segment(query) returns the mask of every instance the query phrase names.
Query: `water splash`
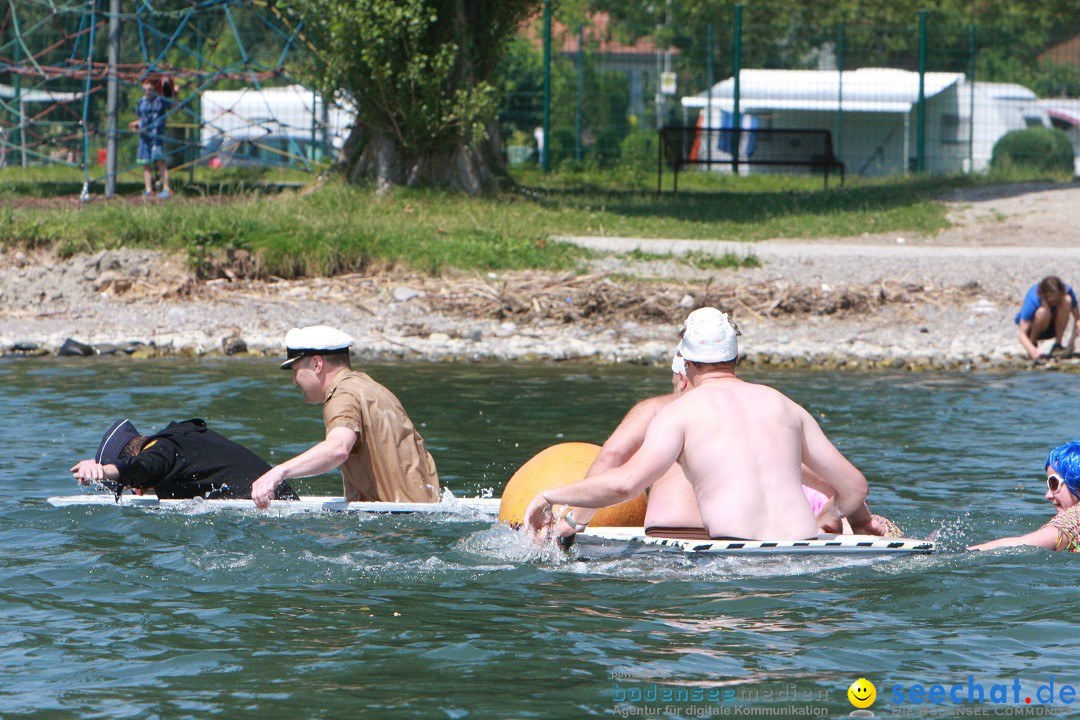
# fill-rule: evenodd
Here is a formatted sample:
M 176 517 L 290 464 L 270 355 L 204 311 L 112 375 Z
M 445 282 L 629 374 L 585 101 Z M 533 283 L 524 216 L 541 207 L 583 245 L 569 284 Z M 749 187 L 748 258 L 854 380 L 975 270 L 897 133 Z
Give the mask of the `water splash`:
M 967 537 L 971 524 L 972 519 L 970 511 L 948 521 L 943 521 L 939 527 L 930 533 L 928 538 L 936 543 L 936 552 L 948 554 L 963 553 L 970 543 Z
M 454 548 L 460 551 L 498 561 L 517 563 L 542 563 L 559 565 L 572 561 L 571 556 L 564 552 L 553 540 L 539 545 L 525 532 L 512 529 L 507 525 L 500 523 L 487 529 L 472 534 L 458 541 Z

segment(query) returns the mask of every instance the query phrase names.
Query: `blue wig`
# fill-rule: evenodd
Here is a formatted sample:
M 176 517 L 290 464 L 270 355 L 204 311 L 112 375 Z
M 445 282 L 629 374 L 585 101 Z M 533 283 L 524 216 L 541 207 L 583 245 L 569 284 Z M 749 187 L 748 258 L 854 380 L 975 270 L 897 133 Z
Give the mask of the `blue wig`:
M 1055 468 L 1062 477 L 1069 490 L 1075 497 L 1080 498 L 1080 441 L 1073 441 L 1058 446 L 1049 453 L 1044 469 Z

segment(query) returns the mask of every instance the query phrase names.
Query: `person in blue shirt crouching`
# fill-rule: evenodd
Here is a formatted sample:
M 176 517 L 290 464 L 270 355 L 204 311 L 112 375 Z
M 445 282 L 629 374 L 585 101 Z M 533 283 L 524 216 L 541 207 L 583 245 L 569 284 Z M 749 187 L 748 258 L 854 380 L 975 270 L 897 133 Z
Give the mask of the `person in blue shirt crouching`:
M 1025 297 L 1021 308 L 1015 319 L 1018 327 L 1018 335 L 1020 342 L 1031 359 L 1040 362 L 1061 352 L 1071 356 L 1075 348 L 1080 311 L 1073 289 L 1056 276 L 1047 276 L 1030 288 Z M 1040 342 L 1051 338 L 1055 341 L 1049 352 L 1044 354 L 1039 347 Z M 1070 337 L 1067 345 L 1064 341 L 1067 329 Z

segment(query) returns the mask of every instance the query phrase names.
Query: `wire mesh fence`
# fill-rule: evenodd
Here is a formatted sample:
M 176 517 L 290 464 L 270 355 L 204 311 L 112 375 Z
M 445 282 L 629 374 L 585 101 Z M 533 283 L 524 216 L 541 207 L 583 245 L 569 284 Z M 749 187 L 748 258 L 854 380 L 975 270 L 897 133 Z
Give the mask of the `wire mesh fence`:
M 818 26 L 809 18 L 763 19 L 738 6 L 732 16 L 678 31 L 679 46 L 662 46 L 663 26 L 635 41 L 617 41 L 609 16 L 597 12 L 576 25 L 553 22 L 548 159 L 551 167 L 658 167 L 657 131 L 664 126 L 700 128 L 700 135 L 687 145 L 684 169 L 741 174 L 826 172 L 810 163 L 801 168 L 755 161 L 755 154 L 783 155 L 785 148 L 760 143 L 731 141 L 731 131 L 828 131 L 835 158 L 853 176 L 872 177 L 918 172 L 941 174 L 987 171 L 996 142 L 1009 131 L 1033 127 L 1057 127 L 1069 133 L 1080 156 L 1080 101 L 1061 98 L 1041 99 L 1024 83 L 999 80 L 1023 78 L 1037 60 L 1003 66 L 1001 48 L 1032 47 L 1033 39 L 1019 37 L 1031 28 L 973 24 L 971 15 L 960 18 L 925 12 L 914 14 L 905 23 L 887 26 L 847 23 Z M 535 29 L 507 63 L 509 93 L 500 118 L 511 164 L 540 163 L 543 158 L 542 71 L 522 72 L 528 66 L 527 49 L 537 58 L 543 38 Z M 792 143 L 786 151 L 796 161 L 807 153 L 796 134 L 777 133 L 771 137 Z
M 914 14 L 899 24 L 822 23 L 795 9 L 780 16 L 737 7 L 733 13 L 677 27 L 659 13 L 642 32 L 604 12 L 583 12 L 562 22 L 556 14 L 548 37 L 540 19 L 527 24 L 508 48 L 498 81 L 503 96 L 499 123 L 510 167 L 584 168 L 626 167 L 653 173 L 660 160 L 660 128 L 691 127 L 680 169 L 728 174 L 821 173 L 838 162 L 850 177 L 878 177 L 914 172 L 949 173 L 986 171 L 998 140 L 1008 131 L 1036 126 L 1067 131 L 1080 157 L 1080 100 L 1067 97 L 1039 98 L 1025 80 L 1034 66 L 1058 68 L 1065 82 L 1037 85 L 1080 95 L 1080 41 L 1052 46 L 1023 22 L 990 24 L 976 16 L 952 17 L 939 12 Z M 318 52 L 304 40 L 303 30 L 267 0 L 10 0 L 0 8 L 0 166 L 61 165 L 80 170 L 88 186 L 135 167 L 140 138 L 160 143 L 172 168 L 257 165 L 311 169 L 335 157 L 353 120 L 350 106 L 321 97 L 295 80 L 296 70 Z M 135 123 L 138 99 L 148 93 L 165 97 L 165 130 L 150 136 Z M 832 158 L 817 158 L 799 138 L 819 137 L 808 132 L 828 132 Z M 544 42 L 550 42 L 550 62 L 544 65 Z M 784 166 L 784 156 L 809 162 Z M 1080 35 L 1065 26 L 1055 36 Z
M 137 3 L 117 0 L 21 0 L 0 10 L 0 166 L 64 165 L 82 169 L 87 184 L 106 178 L 109 138 L 116 138 L 114 174 L 135 167 L 139 140 L 159 146 L 171 167 L 267 165 L 308 169 L 331 156 L 342 143 L 350 121 L 348 108 L 334 105 L 296 82 L 289 73 L 311 53 L 300 29 L 270 3 L 229 0 L 143 0 Z M 163 99 L 163 129 L 140 127 L 136 111 L 140 97 L 156 97 Z

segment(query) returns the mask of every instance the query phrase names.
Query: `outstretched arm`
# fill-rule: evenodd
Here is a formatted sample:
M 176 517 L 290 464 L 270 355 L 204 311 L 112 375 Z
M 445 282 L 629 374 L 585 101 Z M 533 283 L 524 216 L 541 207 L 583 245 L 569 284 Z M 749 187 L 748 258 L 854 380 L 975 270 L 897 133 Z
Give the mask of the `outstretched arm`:
M 257 507 L 263 508 L 268 507 L 278 485 L 289 478 L 304 477 L 320 474 L 337 468 L 347 459 L 357 439 L 357 432 L 344 427 L 335 427 L 328 432 L 324 440 L 302 453 L 272 468 L 257 479 L 252 485 L 251 496 Z
M 1077 340 L 1078 329 L 1080 329 L 1080 307 L 1072 306 L 1070 310 L 1071 318 L 1070 338 L 1065 349 L 1070 353 L 1074 352 Z
M 1002 538 L 978 545 L 968 546 L 968 550 L 982 551 L 1002 547 L 1007 547 L 1027 545 L 1058 551 L 1060 543 L 1060 534 L 1057 528 L 1050 525 L 1046 525 L 1033 532 L 1024 535 Z
M 81 485 L 85 485 L 106 480 L 111 481 L 117 481 L 119 478 L 119 472 L 116 466 L 112 464 L 107 464 L 103 465 L 97 462 L 93 459 L 86 459 L 79 462 L 69 470 L 73 476 Z
M 1037 360 L 1041 358 L 1042 354 L 1036 345 L 1029 336 L 1031 320 L 1027 320 L 1021 319 L 1018 325 L 1018 339 L 1028 354 L 1030 359 Z
M 660 412 L 650 425 L 642 446 L 625 464 L 575 483 L 542 491 L 535 496 L 525 511 L 524 524 L 536 535 L 551 522 L 550 508 L 554 504 L 593 508 L 604 507 L 631 499 L 639 494 L 676 462 L 682 449 L 684 436 L 683 429 L 674 413 Z
M 642 445 L 650 423 L 660 409 L 671 400 L 673 396 L 661 396 L 643 400 L 632 407 L 607 440 L 585 474 L 585 479 L 596 476 L 626 463 Z M 587 525 L 597 512 L 597 508 L 573 507 L 568 510 L 577 525 Z M 577 532 L 561 519 L 556 525 L 555 532 L 556 537 L 566 537 Z
M 82 460 L 69 470 L 82 485 L 92 482 L 119 482 L 122 486 L 133 488 L 138 495 L 143 490 L 154 486 L 169 474 L 175 465 L 178 451 L 175 445 L 169 440 L 159 438 L 148 443 L 142 451 L 135 455 L 121 460 L 114 464 L 100 464 L 92 459 Z

